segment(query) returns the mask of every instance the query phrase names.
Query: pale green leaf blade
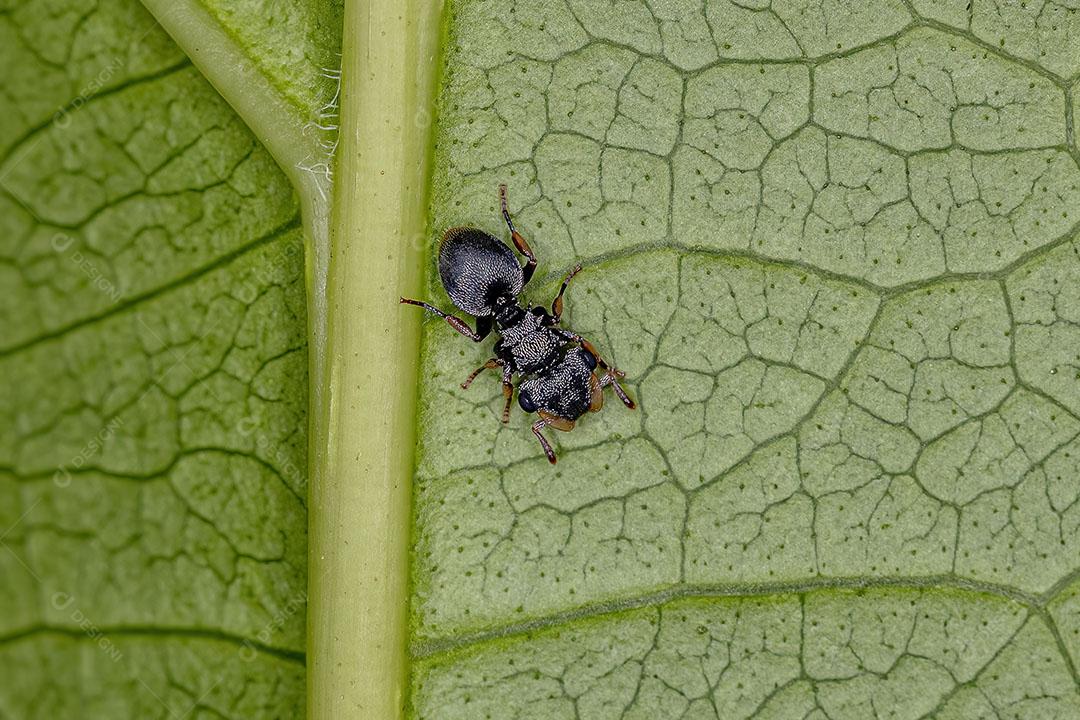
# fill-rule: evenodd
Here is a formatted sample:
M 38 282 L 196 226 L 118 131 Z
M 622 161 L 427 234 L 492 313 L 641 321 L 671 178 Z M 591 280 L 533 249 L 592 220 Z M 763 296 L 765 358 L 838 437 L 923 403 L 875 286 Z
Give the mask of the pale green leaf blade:
M 542 263 L 527 300 L 547 305 L 561 275 L 580 259 L 586 268 L 567 293 L 566 324 L 587 336 L 625 372 L 640 411 L 630 413 L 613 398 L 569 433 L 549 432 L 560 462 L 550 467 L 518 410 L 501 426 L 502 393 L 491 376 L 461 391 L 460 380 L 489 356 L 433 320 L 426 323 L 414 518 L 412 714 L 419 718 L 872 717 L 1069 717 L 1080 712 L 1071 589 L 1080 566 L 1080 516 L 1076 499 L 1080 337 L 1074 337 L 1078 169 L 1066 44 L 1044 53 L 1053 31 L 1006 19 L 1016 47 L 989 41 L 986 4 L 976 3 L 971 25 L 917 3 L 768 4 L 619 2 L 493 3 L 463 0 L 453 5 L 436 143 L 433 228 L 467 224 L 502 233 L 495 188 L 509 184 L 511 212 Z M 434 271 L 428 292 L 448 308 Z

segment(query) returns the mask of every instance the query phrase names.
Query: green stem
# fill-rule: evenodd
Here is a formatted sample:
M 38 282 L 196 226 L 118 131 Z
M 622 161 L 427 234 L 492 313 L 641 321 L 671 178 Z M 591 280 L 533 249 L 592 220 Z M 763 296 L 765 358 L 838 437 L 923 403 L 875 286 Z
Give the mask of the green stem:
M 358 718 L 386 720 L 402 716 L 407 684 L 407 571 L 420 315 L 399 307 L 398 298 L 418 290 L 423 250 L 428 245 L 425 225 L 431 109 L 434 97 L 442 5 L 441 0 L 345 0 L 341 120 L 331 222 L 331 259 L 328 289 L 329 319 L 326 416 L 315 423 L 327 446 L 312 478 L 310 534 L 309 676 L 309 717 L 313 720 Z
M 292 181 L 300 200 L 308 244 L 311 389 L 311 440 L 309 515 L 308 713 L 311 719 L 398 718 L 403 713 L 407 679 L 407 574 L 419 314 L 398 312 L 397 297 L 417 291 L 424 248 L 429 147 L 442 0 L 346 0 L 339 144 L 332 197 L 324 178 L 306 169 L 320 153 L 314 137 L 304 132 L 311 119 L 299 114 L 204 7 L 193 0 L 144 0 L 144 4 L 254 132 Z

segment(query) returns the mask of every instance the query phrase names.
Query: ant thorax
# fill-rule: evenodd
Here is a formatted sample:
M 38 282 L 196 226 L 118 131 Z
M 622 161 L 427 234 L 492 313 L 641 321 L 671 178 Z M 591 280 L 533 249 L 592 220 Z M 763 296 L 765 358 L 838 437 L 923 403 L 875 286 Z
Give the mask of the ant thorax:
M 506 296 L 498 298 L 493 304 L 494 308 L 493 317 L 500 333 L 504 334 L 507 329 L 519 325 L 526 315 L 530 314 L 514 300 Z
M 500 328 L 501 339 L 496 349 L 506 354 L 506 359 L 511 361 L 515 371 L 526 373 L 540 371 L 555 362 L 566 342 L 546 326 L 544 314 L 530 310 L 523 310 L 515 324 Z
M 514 318 L 515 322 L 506 326 L 500 325 L 499 331 L 506 345 L 516 345 L 520 343 L 543 327 L 543 320 L 541 316 L 529 311 L 522 309 L 521 314 Z

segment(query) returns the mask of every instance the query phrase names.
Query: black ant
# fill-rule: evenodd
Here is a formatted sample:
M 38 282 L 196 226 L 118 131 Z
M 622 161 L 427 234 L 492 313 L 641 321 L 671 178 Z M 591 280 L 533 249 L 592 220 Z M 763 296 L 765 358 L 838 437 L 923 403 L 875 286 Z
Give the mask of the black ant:
M 544 307 L 521 306 L 517 297 L 533 275 L 538 261 L 524 238 L 516 231 L 507 208 L 506 185 L 499 186 L 501 210 L 516 249 L 528 259 L 524 266 L 519 265 L 516 255 L 503 241 L 479 229 L 457 226 L 446 231 L 439 249 L 439 272 L 443 286 L 456 308 L 476 317 L 476 331 L 464 321 L 421 301 L 403 298 L 399 302 L 419 306 L 445 319 L 456 331 L 478 343 L 495 328 L 500 337 L 494 347 L 495 356 L 471 373 L 461 386 L 465 390 L 483 370 L 501 368 L 505 403 L 501 421 L 507 424 L 514 390 L 512 380 L 514 373 L 524 376 L 518 387 L 518 404 L 527 413 L 537 412 L 539 419 L 531 427 L 552 464 L 557 458 L 541 430 L 549 426 L 561 431 L 572 431 L 577 419 L 587 412 L 598 412 L 603 406 L 602 389 L 610 384 L 626 408 L 635 409 L 635 404 L 617 381 L 626 375 L 605 362 L 590 342 L 577 333 L 558 327 L 563 309 L 563 295 L 571 279 L 582 269 L 577 264 L 566 277 L 548 313 Z

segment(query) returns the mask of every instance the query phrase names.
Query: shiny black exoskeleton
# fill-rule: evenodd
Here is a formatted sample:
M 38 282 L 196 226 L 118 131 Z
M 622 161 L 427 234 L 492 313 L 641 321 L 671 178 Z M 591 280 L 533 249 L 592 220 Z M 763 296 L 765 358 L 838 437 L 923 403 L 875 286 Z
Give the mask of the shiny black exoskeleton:
M 518 388 L 518 402 L 523 411 L 540 415 L 532 428 L 551 464 L 556 462 L 556 456 L 541 430 L 547 426 L 569 432 L 583 414 L 600 410 L 603 404 L 602 389 L 609 384 L 628 409 L 636 406 L 617 381 L 625 374 L 604 362 L 590 341 L 573 332 L 559 327 L 563 306 L 563 295 L 570 281 L 581 269 L 579 264 L 568 274 L 551 306 L 550 314 L 544 307 L 520 306 L 518 296 L 533 274 L 538 261 L 526 241 L 514 227 L 507 206 L 505 185 L 499 187 L 502 212 L 516 249 L 528 260 L 523 267 L 510 247 L 487 232 L 463 226 L 446 231 L 439 250 L 439 274 L 445 289 L 454 305 L 477 318 L 475 331 L 464 321 L 421 301 L 401 298 L 400 302 L 420 306 L 445 319 L 455 330 L 479 343 L 495 328 L 500 337 L 494 348 L 495 356 L 468 376 L 461 388 L 466 389 L 484 369 L 501 368 L 505 403 L 501 421 L 508 422 L 514 387 L 512 381 L 514 374 L 523 376 Z

